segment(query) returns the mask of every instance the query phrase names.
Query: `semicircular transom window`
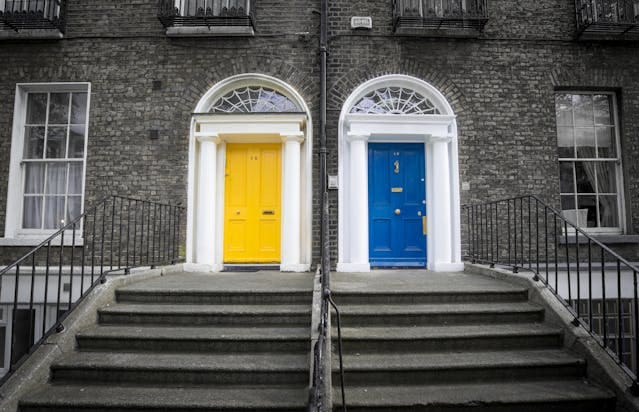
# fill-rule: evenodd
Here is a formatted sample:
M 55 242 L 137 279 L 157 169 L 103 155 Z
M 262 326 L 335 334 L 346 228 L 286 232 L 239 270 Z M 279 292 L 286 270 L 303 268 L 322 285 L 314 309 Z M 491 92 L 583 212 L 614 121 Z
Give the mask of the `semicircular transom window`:
M 361 114 L 399 114 L 428 115 L 441 114 L 440 112 L 430 100 L 419 93 L 413 90 L 400 87 L 385 87 L 372 91 L 359 100 L 353 107 L 350 112 Z
M 235 89 L 229 92 L 217 100 L 209 111 L 213 113 L 261 113 L 284 112 L 302 112 L 303 110 L 289 98 L 279 92 L 269 88 L 260 86 L 249 86 L 241 88 Z

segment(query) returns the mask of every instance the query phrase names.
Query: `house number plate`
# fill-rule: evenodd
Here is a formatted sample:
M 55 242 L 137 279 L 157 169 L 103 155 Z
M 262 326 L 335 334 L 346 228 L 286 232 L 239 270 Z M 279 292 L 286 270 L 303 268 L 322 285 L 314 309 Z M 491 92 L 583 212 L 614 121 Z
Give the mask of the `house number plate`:
M 401 187 L 393 187 L 392 189 L 391 187 L 391 192 L 394 193 L 401 193 L 403 192 L 403 188 Z

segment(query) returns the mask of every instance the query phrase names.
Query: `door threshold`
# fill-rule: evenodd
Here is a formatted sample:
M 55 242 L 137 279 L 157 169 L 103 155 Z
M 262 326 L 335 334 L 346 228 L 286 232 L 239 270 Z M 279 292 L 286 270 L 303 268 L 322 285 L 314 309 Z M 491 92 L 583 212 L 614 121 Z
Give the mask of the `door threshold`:
M 253 272 L 264 271 L 268 270 L 269 271 L 280 271 L 280 264 L 224 264 L 223 268 L 221 272 Z

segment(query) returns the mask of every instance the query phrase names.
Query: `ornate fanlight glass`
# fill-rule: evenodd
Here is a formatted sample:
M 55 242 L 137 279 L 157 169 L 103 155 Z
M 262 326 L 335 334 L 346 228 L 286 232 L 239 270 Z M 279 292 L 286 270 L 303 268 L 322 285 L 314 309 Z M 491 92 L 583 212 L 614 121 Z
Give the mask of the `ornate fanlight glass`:
M 372 91 L 357 102 L 351 110 L 351 113 L 366 114 L 401 114 L 424 115 L 440 114 L 440 112 L 430 100 L 413 90 L 400 87 L 386 87 Z
M 303 110 L 295 104 L 292 100 L 280 93 L 272 89 L 260 86 L 248 86 L 243 88 L 239 88 L 231 91 L 217 100 L 210 109 L 210 113 L 259 113 L 282 112 L 302 112 Z

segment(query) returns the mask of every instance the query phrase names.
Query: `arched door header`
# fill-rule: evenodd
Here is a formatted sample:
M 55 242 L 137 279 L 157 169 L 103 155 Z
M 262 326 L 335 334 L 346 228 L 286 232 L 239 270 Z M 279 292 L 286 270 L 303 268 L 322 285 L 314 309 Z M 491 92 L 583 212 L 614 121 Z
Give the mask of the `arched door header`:
M 372 91 L 361 98 L 351 109 L 349 113 L 368 114 L 384 114 L 397 115 L 401 114 L 424 115 L 440 114 L 440 112 L 430 100 L 411 88 L 387 86 L 379 88 Z

